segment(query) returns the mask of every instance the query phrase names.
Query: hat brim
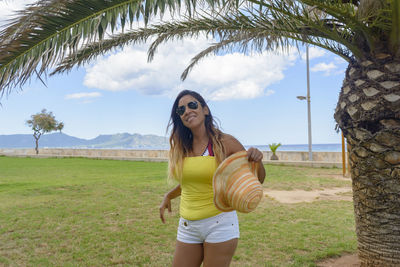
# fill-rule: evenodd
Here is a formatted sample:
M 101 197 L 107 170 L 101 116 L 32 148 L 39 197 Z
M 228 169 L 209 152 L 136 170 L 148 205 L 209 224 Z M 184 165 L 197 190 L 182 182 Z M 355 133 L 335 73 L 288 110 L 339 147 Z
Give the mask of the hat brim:
M 256 168 L 256 164 L 251 164 L 248 160 L 246 151 L 241 151 L 231 155 L 222 162 L 218 167 L 213 177 L 214 203 L 217 209 L 225 212 L 234 210 L 235 208 L 230 205 L 227 198 L 228 187 L 232 186 L 245 188 L 247 185 L 248 179 L 245 179 L 249 176 L 255 176 Z M 248 212 L 245 207 L 243 212 Z M 237 179 L 235 182 L 231 179 Z M 244 178 L 242 179 L 238 179 L 235 178 Z

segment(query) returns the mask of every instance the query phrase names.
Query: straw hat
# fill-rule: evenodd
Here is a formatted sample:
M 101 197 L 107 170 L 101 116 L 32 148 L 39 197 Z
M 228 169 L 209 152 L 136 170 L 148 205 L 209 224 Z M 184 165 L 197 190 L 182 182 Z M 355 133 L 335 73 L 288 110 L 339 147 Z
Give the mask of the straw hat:
M 225 212 L 235 210 L 246 213 L 253 211 L 257 206 L 263 195 L 263 190 L 261 184 L 255 174 L 257 169 L 255 162 L 249 163 L 246 151 L 240 151 L 226 158 L 218 167 L 213 177 L 214 203 L 217 208 L 218 209 Z

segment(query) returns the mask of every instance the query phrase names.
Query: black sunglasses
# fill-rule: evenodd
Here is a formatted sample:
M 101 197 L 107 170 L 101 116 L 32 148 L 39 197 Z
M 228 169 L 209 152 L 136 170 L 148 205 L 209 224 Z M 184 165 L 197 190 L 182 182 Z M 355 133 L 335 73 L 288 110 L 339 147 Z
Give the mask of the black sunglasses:
M 185 113 L 186 107 L 183 105 L 176 108 L 176 113 L 181 116 Z M 196 101 L 192 101 L 187 104 L 188 108 L 192 109 L 193 110 L 197 109 L 198 107 L 198 102 Z

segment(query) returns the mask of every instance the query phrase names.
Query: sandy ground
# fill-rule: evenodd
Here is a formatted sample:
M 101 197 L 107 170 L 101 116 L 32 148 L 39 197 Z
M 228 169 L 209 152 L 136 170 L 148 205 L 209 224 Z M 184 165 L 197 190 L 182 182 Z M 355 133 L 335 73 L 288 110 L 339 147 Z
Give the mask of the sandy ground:
M 302 190 L 285 191 L 269 190 L 264 190 L 264 194 L 268 197 L 277 201 L 281 203 L 285 203 L 292 204 L 290 203 L 311 202 L 321 200 L 337 200 L 352 201 L 351 191 L 351 187 L 342 187 L 340 188 L 333 188 L 321 190 L 306 191 Z M 338 258 L 333 258 L 327 259 L 316 264 L 321 267 L 359 267 L 360 263 L 357 254 L 350 255 L 344 255 Z
M 360 266 L 360 262 L 358 258 L 357 254 L 353 254 L 349 255 L 344 255 L 338 258 L 331 258 L 318 263 L 317 264 L 318 267 L 358 267 Z
M 352 201 L 352 197 L 351 194 L 345 194 L 351 192 L 351 187 L 342 187 L 340 188 L 335 188 L 320 190 L 306 191 L 302 190 L 284 191 L 268 190 L 264 190 L 264 194 L 268 197 L 273 199 L 281 203 L 288 203 L 311 202 L 319 200 L 339 200 Z

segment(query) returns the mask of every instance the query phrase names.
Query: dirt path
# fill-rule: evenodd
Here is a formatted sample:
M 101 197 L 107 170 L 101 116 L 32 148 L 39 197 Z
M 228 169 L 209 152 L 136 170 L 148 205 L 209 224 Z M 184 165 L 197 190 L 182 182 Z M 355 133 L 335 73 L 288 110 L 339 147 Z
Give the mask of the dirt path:
M 318 263 L 317 264 L 318 267 L 358 267 L 360 266 L 360 262 L 358 258 L 357 254 L 353 254 L 349 255 L 344 255 L 338 258 L 331 258 Z
M 338 188 L 333 188 L 329 189 L 308 191 L 300 190 L 285 191 L 269 190 L 264 190 L 264 194 L 268 197 L 273 199 L 281 203 L 294 203 L 307 202 L 311 202 L 319 200 L 339 200 L 352 201 L 352 197 L 350 193 L 351 191 L 351 187 L 342 187 Z

